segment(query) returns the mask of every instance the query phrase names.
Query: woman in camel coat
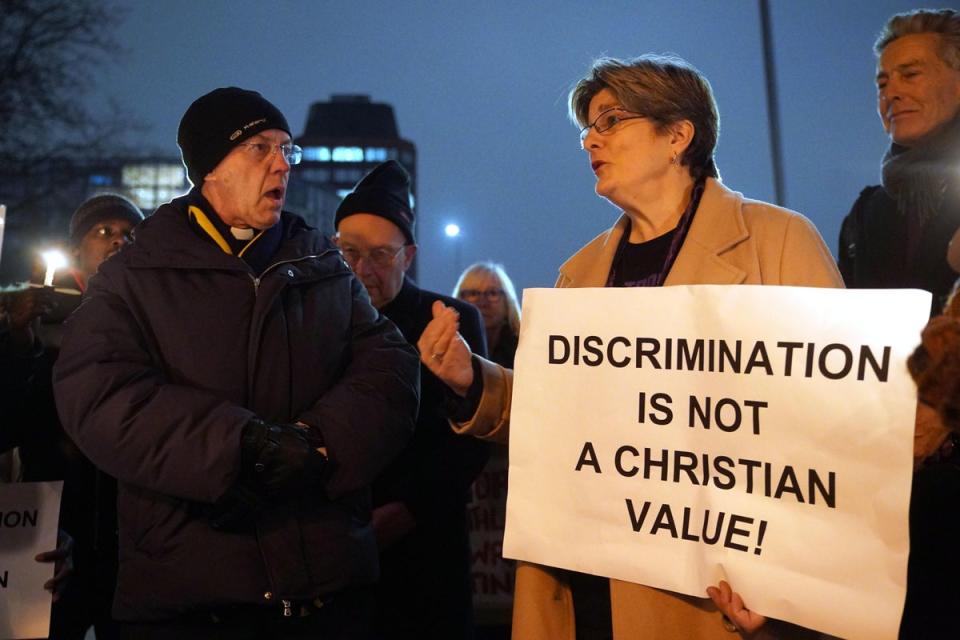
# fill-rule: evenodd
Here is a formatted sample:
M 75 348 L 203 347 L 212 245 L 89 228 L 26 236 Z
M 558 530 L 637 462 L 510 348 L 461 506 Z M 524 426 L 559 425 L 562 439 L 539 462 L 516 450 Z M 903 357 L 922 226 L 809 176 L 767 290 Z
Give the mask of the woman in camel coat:
M 570 114 L 581 126 L 581 143 L 597 178 L 596 192 L 623 211 L 615 225 L 595 238 L 561 266 L 557 287 L 660 286 L 695 284 L 749 284 L 839 287 L 843 284 L 830 253 L 813 225 L 799 213 L 746 198 L 722 185 L 713 160 L 719 121 L 709 84 L 692 66 L 677 58 L 647 55 L 630 61 L 600 59 L 570 93 Z M 565 640 L 612 637 L 618 640 L 630 638 L 726 639 L 759 629 L 764 619 L 746 609 L 725 583 L 706 600 L 618 580 L 586 581 L 573 572 L 521 562 L 517 570 L 512 637 L 524 640 Z M 453 310 L 436 307 L 434 320 L 418 342 L 424 363 L 465 400 L 464 420 L 454 426 L 459 432 L 506 442 L 509 425 L 512 371 L 471 356 L 457 334 Z M 767 624 L 760 633 L 780 637 L 801 632 L 784 624 Z

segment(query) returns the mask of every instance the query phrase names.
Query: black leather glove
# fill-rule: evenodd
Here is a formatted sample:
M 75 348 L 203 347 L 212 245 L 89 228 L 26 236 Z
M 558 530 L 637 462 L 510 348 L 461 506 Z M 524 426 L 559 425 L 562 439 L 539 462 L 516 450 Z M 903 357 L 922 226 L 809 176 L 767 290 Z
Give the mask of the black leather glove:
M 323 446 L 323 439 L 318 430 L 308 426 L 270 423 L 254 418 L 244 426 L 241 436 L 241 481 L 272 496 L 289 490 L 297 492 L 320 484 L 328 459 L 317 449 Z

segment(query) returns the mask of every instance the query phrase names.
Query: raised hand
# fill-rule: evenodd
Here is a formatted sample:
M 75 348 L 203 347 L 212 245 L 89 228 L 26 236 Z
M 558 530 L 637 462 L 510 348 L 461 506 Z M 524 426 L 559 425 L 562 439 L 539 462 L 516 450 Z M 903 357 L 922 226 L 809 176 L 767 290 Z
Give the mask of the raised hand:
M 468 345 L 458 331 L 459 325 L 459 314 L 455 309 L 446 306 L 439 300 L 434 302 L 432 307 L 433 319 L 426 327 L 417 343 L 422 362 L 430 371 L 460 396 L 465 396 L 473 381 L 472 354 Z

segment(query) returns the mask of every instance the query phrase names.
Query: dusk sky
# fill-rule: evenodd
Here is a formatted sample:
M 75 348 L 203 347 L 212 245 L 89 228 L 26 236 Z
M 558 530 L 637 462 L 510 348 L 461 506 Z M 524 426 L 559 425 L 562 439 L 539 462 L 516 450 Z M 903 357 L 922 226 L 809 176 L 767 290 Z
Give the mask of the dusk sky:
M 138 140 L 142 147 L 176 154 L 175 135 L 180 116 L 194 98 L 216 87 L 232 85 L 258 90 L 285 112 L 295 135 L 302 133 L 309 105 L 339 93 L 359 93 L 394 106 L 401 135 L 418 148 L 420 283 L 427 288 L 449 293 L 459 269 L 480 258 L 503 262 L 519 288 L 552 286 L 559 266 L 574 251 L 614 222 L 618 210 L 594 194 L 594 178 L 566 112 L 566 94 L 598 55 L 629 57 L 647 52 L 679 54 L 700 69 L 712 83 L 722 120 L 717 160 L 725 184 L 751 198 L 774 201 L 758 4 L 756 0 L 631 2 L 474 2 L 368 1 L 147 0 L 119 2 L 128 12 L 116 35 L 124 48 L 101 74 L 91 100 L 116 99 L 151 129 Z M 786 181 L 786 205 L 809 216 L 835 254 L 840 222 L 863 186 L 877 183 L 886 140 L 876 113 L 872 43 L 888 16 L 917 5 L 895 0 L 773 0 L 772 8 Z M 464 229 L 459 254 L 442 232 L 446 222 L 456 222 Z

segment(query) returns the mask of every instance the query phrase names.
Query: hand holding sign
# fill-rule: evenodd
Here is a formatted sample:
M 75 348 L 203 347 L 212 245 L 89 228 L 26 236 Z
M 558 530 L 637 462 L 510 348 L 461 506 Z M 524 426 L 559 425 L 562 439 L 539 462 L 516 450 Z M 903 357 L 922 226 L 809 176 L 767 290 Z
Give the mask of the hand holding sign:
M 707 593 L 713 602 L 724 615 L 740 631 L 748 635 L 755 633 L 766 624 L 766 618 L 746 608 L 741 596 L 733 590 L 726 581 L 721 580 L 718 586 L 707 587 Z
M 47 563 L 53 562 L 55 567 L 55 575 L 43 584 L 44 589 L 52 593 L 52 601 L 57 602 L 62 594 L 73 571 L 73 556 L 74 540 L 65 530 L 59 529 L 56 549 L 39 553 L 35 557 L 36 562 Z
M 69 543 L 56 544 L 58 515 L 63 482 L 23 483 L 0 484 L 0 557 L 0 638 L 35 638 L 48 636 L 51 608 L 51 596 L 43 591 L 60 588 L 67 572 L 62 565 L 57 568 L 57 575 L 51 580 L 52 568 L 45 562 L 56 561 L 69 547 Z M 47 551 L 57 546 L 58 551 Z

